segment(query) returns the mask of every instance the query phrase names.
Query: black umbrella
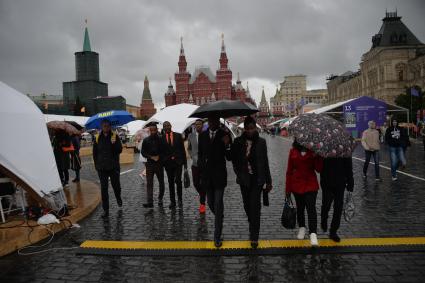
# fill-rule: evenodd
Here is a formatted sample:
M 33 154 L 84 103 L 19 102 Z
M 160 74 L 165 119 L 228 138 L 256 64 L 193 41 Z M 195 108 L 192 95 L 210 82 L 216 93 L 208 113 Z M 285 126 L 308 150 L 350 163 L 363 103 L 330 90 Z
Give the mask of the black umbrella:
M 234 100 L 219 100 L 219 101 L 207 103 L 202 105 L 192 113 L 189 117 L 192 118 L 207 118 L 210 116 L 217 116 L 223 118 L 238 116 L 245 116 L 253 114 L 259 111 L 254 105 L 237 100 L 233 101 Z
M 72 121 L 64 121 L 67 123 L 75 127 L 77 130 L 81 131 L 84 127 L 77 123 L 78 122 Z

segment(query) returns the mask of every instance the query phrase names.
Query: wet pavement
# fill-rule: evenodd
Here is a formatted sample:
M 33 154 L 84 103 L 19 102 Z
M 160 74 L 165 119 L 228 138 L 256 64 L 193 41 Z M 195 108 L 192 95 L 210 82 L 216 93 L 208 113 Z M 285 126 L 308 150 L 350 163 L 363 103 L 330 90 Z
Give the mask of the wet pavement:
M 15 253 L 0 259 L 0 282 L 61 282 L 65 281 L 138 282 L 186 282 L 190 281 L 213 282 L 370 282 L 420 282 L 425 275 L 425 253 L 389 253 L 367 254 L 311 255 L 220 257 L 133 257 L 77 256 L 73 250 L 59 250 L 30 256 L 19 256 Z M 184 206 L 175 210 L 168 209 L 168 198 L 167 185 L 163 208 L 145 209 L 141 206 L 146 199 L 144 184 L 139 176 L 140 165 L 137 161 L 134 166 L 124 166 L 121 171 L 124 207 L 123 211 L 118 211 L 112 196 L 110 219 L 104 222 L 100 217 L 101 211 L 100 207 L 90 216 L 80 223 L 81 227 L 70 236 L 68 232 L 57 237 L 51 247 L 76 247 L 70 238 L 79 241 L 90 240 L 211 240 L 213 232 L 213 216 L 208 210 L 204 217 L 198 214 L 198 199 L 194 188 L 184 189 Z M 408 151 L 408 165 L 404 172 L 410 175 L 399 174 L 399 181 L 392 182 L 389 170 L 381 168 L 382 183 L 374 180 L 373 166 L 369 167 L 367 180 L 362 178 L 362 161 L 354 159 L 356 215 L 350 224 L 342 220 L 340 234 L 341 238 L 367 237 L 425 236 L 425 180 L 425 156 L 421 144 L 414 143 Z M 284 178 L 290 141 L 279 137 L 266 137 L 269 149 L 269 156 L 274 188 L 270 195 L 270 206 L 262 208 L 261 239 L 294 239 L 296 231 L 283 229 L 279 223 L 284 194 Z M 242 204 L 241 196 L 230 163 L 228 163 L 229 174 L 225 197 L 225 212 L 223 236 L 225 240 L 248 240 L 248 227 Z M 89 158 L 85 158 L 82 178 L 97 181 L 97 177 Z M 382 166 L 389 166 L 388 153 L 383 149 L 381 153 Z M 364 159 L 363 153 L 358 146 L 355 158 Z M 319 230 L 319 240 L 328 236 Z M 321 197 L 319 192 L 317 204 L 319 214 Z

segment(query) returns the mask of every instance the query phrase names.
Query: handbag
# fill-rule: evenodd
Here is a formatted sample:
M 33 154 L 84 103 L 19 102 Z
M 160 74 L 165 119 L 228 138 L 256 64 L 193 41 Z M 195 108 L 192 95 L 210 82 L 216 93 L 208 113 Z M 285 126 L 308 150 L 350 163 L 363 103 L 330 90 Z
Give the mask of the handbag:
M 293 204 L 290 196 L 289 197 L 285 197 L 285 201 L 281 218 L 281 223 L 284 228 L 289 229 L 294 229 L 296 226 L 296 209 Z
M 184 172 L 184 188 L 189 188 L 190 186 L 190 181 L 189 174 L 187 169 L 185 169 Z
M 350 222 L 354 216 L 355 214 L 355 206 L 352 192 L 347 192 L 345 196 L 344 202 L 344 206 L 343 211 L 344 219 L 348 222 Z

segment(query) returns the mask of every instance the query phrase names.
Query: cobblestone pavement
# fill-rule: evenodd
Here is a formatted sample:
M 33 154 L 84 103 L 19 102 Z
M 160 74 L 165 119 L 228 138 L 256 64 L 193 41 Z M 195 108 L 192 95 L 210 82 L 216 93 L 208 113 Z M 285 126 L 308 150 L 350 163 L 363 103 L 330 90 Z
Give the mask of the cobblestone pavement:
M 217 257 L 132 257 L 76 256 L 74 250 L 60 250 L 29 256 L 19 256 L 15 253 L 0 259 L 0 282 L 61 282 L 65 281 L 138 282 L 186 282 L 191 281 L 210 282 L 330 282 L 421 282 L 425 274 L 425 253 L 388 253 L 366 254 L 316 255 Z M 124 207 L 122 212 L 118 211 L 111 192 L 111 214 L 108 221 L 100 220 L 101 207 L 80 223 L 81 229 L 75 232 L 73 237 L 82 240 L 88 239 L 99 240 L 211 240 L 213 232 L 213 218 L 210 211 L 203 217 L 197 212 L 198 200 L 194 188 L 184 189 L 184 208 L 173 210 L 168 210 L 168 193 L 166 188 L 164 208 L 144 209 L 141 204 L 146 200 L 144 184 L 139 176 L 140 165 L 137 161 L 134 166 L 124 166 L 121 171 Z M 354 159 L 356 216 L 351 223 L 341 222 L 340 237 L 372 237 L 425 236 L 425 181 L 409 176 L 400 174 L 398 181 L 392 183 L 389 170 L 381 168 L 382 182 L 375 182 L 372 165 L 369 169 L 369 177 L 365 181 L 361 175 L 363 162 Z M 291 141 L 278 137 L 266 137 L 269 148 L 269 157 L 274 185 L 274 189 L 270 195 L 270 207 L 263 207 L 260 239 L 294 239 L 295 231 L 283 229 L 280 225 L 281 208 L 283 203 L 284 175 Z M 224 240 L 248 239 L 248 225 L 243 210 L 240 192 L 229 162 L 229 174 L 225 197 Z M 421 145 L 415 144 L 408 150 L 408 166 L 404 172 L 425 179 L 425 156 Z M 84 158 L 82 178 L 97 181 L 97 177 L 89 158 Z M 53 247 L 76 246 L 69 239 L 67 234 L 62 234 L 54 242 Z M 381 153 L 382 165 L 389 166 L 388 153 L 383 149 Z M 355 153 L 356 158 L 364 159 L 360 146 Z M 328 236 L 319 232 L 319 240 Z M 320 192 L 317 205 L 320 214 Z

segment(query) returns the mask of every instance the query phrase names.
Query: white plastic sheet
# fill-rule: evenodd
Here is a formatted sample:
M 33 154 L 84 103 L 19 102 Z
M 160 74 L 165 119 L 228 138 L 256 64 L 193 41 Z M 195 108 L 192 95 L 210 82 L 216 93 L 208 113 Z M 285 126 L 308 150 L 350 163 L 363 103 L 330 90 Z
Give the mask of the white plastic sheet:
M 195 105 L 182 103 L 183 104 L 179 104 L 167 107 L 163 109 L 154 115 L 146 121 L 146 125 L 151 122 L 156 122 L 161 124 L 168 120 L 171 123 L 173 132 L 182 133 L 192 124 L 198 119 L 196 118 L 189 118 L 187 117 L 200 106 Z
M 122 126 L 122 128 L 128 129 L 129 135 L 135 135 L 138 131 L 142 129 L 146 123 L 146 121 L 142 120 L 134 120 Z
M 2 82 L 0 82 L 0 97 L 2 97 L 2 102 L 0 105 L 0 131 L 2 134 L 0 141 L 0 163 L 24 182 L 35 192 L 42 197 L 46 194 L 62 191 L 62 187 L 47 130 L 45 118 L 42 113 L 34 103 L 25 95 L 20 93 Z

